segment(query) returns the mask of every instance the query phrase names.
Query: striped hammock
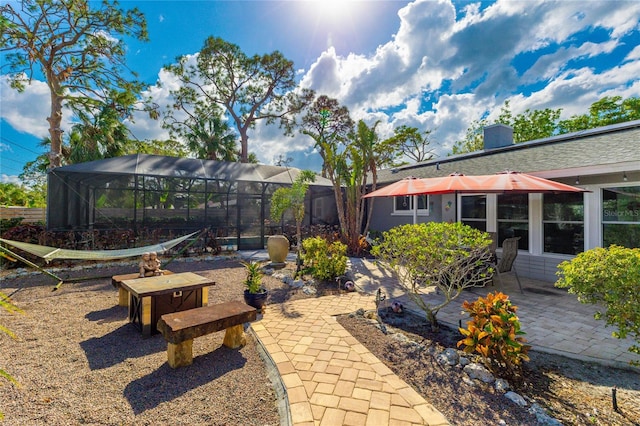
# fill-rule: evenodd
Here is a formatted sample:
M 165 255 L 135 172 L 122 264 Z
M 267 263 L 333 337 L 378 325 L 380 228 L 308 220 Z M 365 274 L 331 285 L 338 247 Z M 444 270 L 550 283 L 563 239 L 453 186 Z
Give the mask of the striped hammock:
M 21 242 L 14 241 L 0 238 L 0 242 L 5 243 L 16 248 L 27 252 L 44 259 L 48 262 L 54 259 L 104 260 L 120 259 L 130 257 L 139 256 L 147 252 L 154 252 L 161 253 L 166 251 L 198 233 L 199 232 L 195 232 L 163 243 L 136 248 L 112 250 L 96 250 L 92 251 L 64 249 Z

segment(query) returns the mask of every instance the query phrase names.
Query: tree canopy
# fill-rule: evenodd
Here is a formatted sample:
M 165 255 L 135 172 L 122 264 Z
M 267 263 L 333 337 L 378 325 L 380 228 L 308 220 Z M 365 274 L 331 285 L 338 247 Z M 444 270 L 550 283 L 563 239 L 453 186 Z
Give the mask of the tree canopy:
M 560 121 L 558 125 L 559 133 L 567 133 L 624 122 L 640 119 L 640 98 L 636 97 L 627 98 L 623 100 L 621 96 L 615 96 L 611 97 L 605 97 L 592 104 L 588 113 L 580 115 L 573 116 L 569 119 Z
M 169 129 L 172 136 L 180 138 L 186 142 L 188 148 L 197 158 L 209 160 L 230 161 L 238 161 L 239 153 L 237 149 L 236 136 L 226 120 L 221 109 L 216 104 L 207 106 L 198 103 L 193 110 L 187 108 L 181 109 L 186 118 L 179 120 L 177 114 L 173 114 L 173 110 L 169 110 L 165 115 L 163 127 Z
M 311 99 L 312 92 L 305 90 L 295 92 L 297 85 L 293 63 L 277 51 L 268 54 L 248 56 L 236 45 L 217 37 L 209 37 L 200 52 L 194 65 L 189 55 L 180 57 L 177 62 L 165 68 L 179 79 L 181 88 L 171 92 L 174 98 L 174 104 L 166 111 L 165 120 L 175 121 L 178 114 L 196 116 L 205 111 L 224 109 L 235 126 L 240 138 L 240 162 L 249 162 L 248 133 L 260 120 L 270 125 L 277 121 L 287 134 L 292 134 L 295 114 Z
M 432 131 L 428 130 L 421 132 L 418 128 L 403 125 L 394 129 L 393 143 L 399 143 L 399 147 L 403 154 L 411 160 L 415 162 L 420 162 L 427 161 L 434 158 L 433 150 L 429 148 L 432 142 L 430 138 Z
M 24 90 L 36 73 L 42 73 L 49 88 L 51 99 L 49 122 L 50 147 L 49 160 L 51 168 L 61 166 L 62 144 L 62 118 L 64 105 L 77 113 L 94 114 L 99 112 L 104 105 L 109 105 L 123 117 L 129 116 L 143 85 L 136 81 L 134 72 L 129 79 L 123 75 L 128 70 L 125 65 L 126 47 L 121 36 L 130 36 L 147 41 L 146 19 L 138 9 L 121 10 L 117 1 L 104 1 L 100 3 L 83 0 L 23 0 L 18 3 L 10 2 L 0 6 L 2 13 L 0 43 L 0 50 L 8 52 L 6 59 L 12 87 L 20 91 Z
M 317 98 L 307 109 L 302 119 L 301 132 L 314 140 L 315 146 L 323 160 L 322 174 L 332 181 L 342 236 L 352 253 L 357 253 L 361 250 L 360 235 L 367 232 L 368 222 L 363 227 L 365 204 L 363 197 L 367 193 L 368 179 L 370 172 L 374 190 L 377 178 L 376 170 L 388 164 L 397 157 L 399 140 L 391 138 L 381 142 L 376 131 L 377 123 L 370 127 L 361 119 L 355 127 L 347 108 L 339 105 L 338 101 L 323 95 Z
M 523 113 L 514 116 L 511 111 L 509 100 L 502 106 L 500 115 L 494 123 L 490 123 L 487 119 L 474 120 L 466 132 L 465 138 L 455 143 L 452 149 L 451 155 L 482 150 L 484 147 L 483 130 L 487 125 L 499 123 L 511 126 L 514 130 L 513 136 L 516 143 L 545 138 L 557 135 L 640 119 L 640 98 L 633 97 L 624 100 L 619 96 L 604 97 L 591 105 L 588 113 L 574 116 L 565 120 L 560 120 L 562 109 L 527 110 Z
M 13 183 L 4 183 L 0 182 L 0 205 L 9 206 L 18 206 L 35 208 L 44 207 L 46 206 L 46 191 L 44 185 L 36 185 L 32 187 L 27 187 Z

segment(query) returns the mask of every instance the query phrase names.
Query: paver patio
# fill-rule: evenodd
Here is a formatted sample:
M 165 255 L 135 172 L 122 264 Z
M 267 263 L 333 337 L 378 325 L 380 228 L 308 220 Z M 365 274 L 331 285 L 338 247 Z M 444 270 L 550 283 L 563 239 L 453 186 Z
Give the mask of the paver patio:
M 382 425 L 405 424 L 440 425 L 449 424 L 442 414 L 396 375 L 337 323 L 335 316 L 350 313 L 360 309 L 375 309 L 375 292 L 382 288 L 388 301 L 399 300 L 410 310 L 422 315 L 398 286 L 396 278 L 373 262 L 366 259 L 351 259 L 351 269 L 359 292 L 311 299 L 305 299 L 268 306 L 262 319 L 252 324 L 253 329 L 275 364 L 286 388 L 292 421 L 296 425 Z M 529 342 L 534 349 L 617 367 L 630 368 L 629 361 L 636 358 L 626 350 L 633 343 L 631 339 L 620 340 L 612 337 L 613 328 L 606 327 L 604 322 L 593 319 L 594 306 L 580 304 L 575 296 L 546 282 L 521 278 L 525 293 L 521 294 L 513 278 L 504 278 L 504 287 L 490 286 L 468 290 L 438 313 L 438 320 L 451 326 L 464 325 L 466 318 L 461 309 L 463 300 L 472 300 L 491 291 L 501 290 L 509 295 L 513 303 L 519 307 L 518 314 Z M 439 298 L 434 293 L 424 297 Z

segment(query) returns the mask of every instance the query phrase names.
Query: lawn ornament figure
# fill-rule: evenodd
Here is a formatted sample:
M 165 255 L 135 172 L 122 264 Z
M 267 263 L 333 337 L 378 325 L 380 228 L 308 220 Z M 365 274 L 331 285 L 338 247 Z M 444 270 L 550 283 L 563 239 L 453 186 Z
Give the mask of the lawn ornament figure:
M 160 262 L 156 252 L 145 252 L 142 256 L 141 260 L 139 264 L 139 275 L 142 279 L 144 277 L 159 276 L 164 274 L 164 271 L 160 269 Z

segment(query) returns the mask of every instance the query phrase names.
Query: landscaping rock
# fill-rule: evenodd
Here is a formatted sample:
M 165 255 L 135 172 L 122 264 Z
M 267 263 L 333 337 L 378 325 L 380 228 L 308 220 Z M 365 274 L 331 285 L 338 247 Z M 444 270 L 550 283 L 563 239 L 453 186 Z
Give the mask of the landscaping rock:
M 539 404 L 533 403 L 528 411 L 536 416 L 537 421 L 540 425 L 557 426 L 561 426 L 562 423 L 548 414 Z
M 505 397 L 520 406 L 523 407 L 527 406 L 527 402 L 526 401 L 522 396 L 515 392 L 511 391 L 510 391 L 505 394 Z
M 306 285 L 302 287 L 303 294 L 304 293 L 308 295 L 313 295 L 317 293 L 317 289 L 315 287 L 307 285 Z
M 464 367 L 463 371 L 472 379 L 477 379 L 485 383 L 492 383 L 495 381 L 495 377 L 483 366 L 479 364 L 475 363 L 471 363 Z
M 458 364 L 459 358 L 459 354 L 454 348 L 448 348 L 436 356 L 436 361 L 441 365 L 455 366 L 454 365 Z
M 504 393 L 510 389 L 510 387 L 509 383 L 505 379 L 499 378 L 495 381 L 494 385 L 495 389 L 500 392 Z

